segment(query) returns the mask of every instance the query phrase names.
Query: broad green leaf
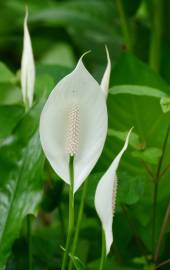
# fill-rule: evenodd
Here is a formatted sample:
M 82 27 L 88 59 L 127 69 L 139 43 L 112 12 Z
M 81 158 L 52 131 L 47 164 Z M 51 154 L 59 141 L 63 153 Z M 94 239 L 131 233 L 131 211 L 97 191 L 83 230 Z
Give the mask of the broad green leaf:
M 52 77 L 55 81 L 55 83 L 64 77 L 65 75 L 70 73 L 72 69 L 58 65 L 50 64 L 38 64 L 36 69 L 38 77 L 39 76 L 46 75 L 47 77 L 47 75 Z
M 117 64 L 112 71 L 111 81 L 111 85 L 116 87 L 124 85 L 134 86 L 134 93 L 126 93 L 127 87 L 124 94 L 123 92 L 115 95 L 109 94 L 108 99 L 109 129 L 109 134 L 100 160 L 96 168 L 101 171 L 105 171 L 108 167 L 114 156 L 121 149 L 122 139 L 120 141 L 120 134 L 113 137 L 109 135 L 115 135 L 115 131 L 122 132 L 122 135 L 134 126 L 133 133 L 137 134 L 139 143 L 137 147 L 144 150 L 151 147 L 159 148 L 163 143 L 169 122 L 169 113 L 165 114 L 162 111 L 160 105 L 160 98 L 155 98 L 155 96 L 168 95 L 169 93 L 169 88 L 165 81 L 158 75 L 148 68 L 148 66 L 144 64 L 135 57 L 130 54 L 123 54 Z M 131 150 L 131 145 L 130 143 L 128 150 L 120 164 L 124 169 L 128 170 L 130 174 L 134 175 L 139 174 L 146 174 L 145 170 L 137 159 L 128 154 Z M 145 94 L 146 94 L 146 90 L 145 86 L 157 89 L 159 90 L 155 92 L 147 95 L 136 95 L 136 85 L 141 86 L 145 88 Z M 164 160 L 164 164 L 167 164 L 168 152 Z M 115 130 L 113 134 L 111 130 Z
M 0 83 L 0 104 L 5 105 L 10 105 L 15 104 L 22 103 L 22 97 L 20 88 L 16 85 L 9 83 Z
M 56 25 L 61 25 L 66 26 L 70 25 L 78 27 L 81 25 L 81 27 L 87 26 L 87 25 L 91 26 L 92 29 L 96 29 L 96 31 L 112 31 L 111 26 L 108 22 L 112 19 L 111 14 L 111 10 L 110 12 L 109 8 L 114 6 L 103 3 L 103 1 L 86 1 L 88 2 L 73 0 L 75 1 L 61 3 L 52 8 L 46 8 L 37 12 L 34 13 L 30 18 L 30 20 L 35 22 L 36 21 L 42 20 L 47 22 L 50 23 L 50 22 Z
M 124 203 L 125 204 L 131 205 L 136 203 L 140 200 L 144 193 L 145 184 L 144 177 L 142 177 L 136 176 L 136 177 L 129 175 L 126 173 L 119 173 L 118 176 L 118 189 L 117 198 L 118 204 Z
M 45 53 L 41 59 L 41 63 L 46 64 L 61 65 L 59 66 L 69 67 L 71 68 L 76 64 L 75 61 L 73 53 L 73 50 L 69 44 L 65 43 L 59 43 L 54 46 L 47 52 Z
M 119 85 L 117 86 L 113 86 L 109 91 L 109 93 L 113 95 L 122 94 L 130 94 L 140 96 L 148 96 L 157 98 L 161 99 L 162 98 L 167 98 L 168 96 L 165 92 L 161 91 L 158 89 L 146 86 L 134 85 Z
M 114 69 L 113 70 L 111 78 L 110 86 L 127 85 L 132 85 L 145 86 L 154 88 L 158 89 L 162 91 L 166 94 L 170 93 L 168 85 L 161 77 L 149 68 L 149 67 L 134 56 L 133 55 L 128 53 L 123 53 L 125 54 L 122 54 Z
M 30 141 L 26 147 L 23 152 L 19 163 L 15 165 L 15 169 L 9 172 L 9 176 L 7 180 L 0 185 L 0 211 L 1 215 L 0 226 L 0 269 L 4 269 L 8 258 L 9 257 L 13 241 L 18 237 L 24 218 L 29 214 L 37 215 L 37 208 L 42 196 L 42 169 L 44 161 L 44 157 L 43 157 L 38 134 L 35 134 Z
M 16 79 L 15 75 L 10 71 L 4 63 L 0 62 L 0 83 L 8 82 L 8 83 L 10 82 L 14 82 Z
M 17 123 L 21 118 L 23 114 L 24 109 L 20 106 L 8 106 L 3 105 L 5 106 L 0 106 L 0 140 L 1 140 L 7 136 L 11 134 L 12 131 L 17 124 Z

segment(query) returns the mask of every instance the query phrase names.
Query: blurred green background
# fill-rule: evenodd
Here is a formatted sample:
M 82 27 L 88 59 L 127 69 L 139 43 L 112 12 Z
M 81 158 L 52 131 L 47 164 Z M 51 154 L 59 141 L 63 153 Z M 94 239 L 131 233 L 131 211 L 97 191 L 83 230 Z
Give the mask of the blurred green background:
M 104 46 L 107 45 L 111 56 L 112 68 L 108 101 L 109 125 L 108 137 L 102 156 L 89 179 L 85 208 L 78 247 L 76 254 L 87 267 L 78 269 L 97 270 L 99 265 L 101 238 L 101 227 L 94 208 L 94 194 L 98 181 L 122 146 L 127 131 L 134 125 L 134 131 L 127 153 L 123 159 L 118 173 L 119 181 L 117 207 L 113 228 L 114 236 L 114 243 L 106 263 L 104 270 L 154 270 L 157 265 L 170 259 L 170 225 L 167 220 L 158 256 L 155 260 L 152 256 L 155 254 L 166 213 L 170 212 L 168 206 L 170 198 L 170 145 L 169 134 L 170 114 L 168 105 L 168 112 L 164 113 L 160 105 L 160 98 L 170 96 L 169 90 L 170 74 L 170 0 L 55 0 L 31 0 L 26 2 L 21 0 L 0 0 L 0 62 L 0 99 L 0 212 L 1 217 L 7 216 L 9 221 L 7 225 L 2 217 L 0 224 L 0 260 L 9 261 L 3 269 L 14 270 L 27 270 L 27 246 L 25 218 L 27 213 L 38 212 L 38 218 L 33 220 L 33 257 L 35 270 L 47 270 L 60 269 L 62 250 L 59 245 L 64 246 L 68 217 L 68 189 L 54 173 L 46 161 L 43 167 L 44 157 L 37 137 L 39 121 L 39 117 L 44 101 L 55 85 L 63 76 L 69 73 L 84 52 L 92 50 L 84 59 L 85 64 L 96 79 L 100 81 L 106 65 L 106 55 Z M 19 75 L 23 42 L 23 21 L 25 13 L 25 3 L 29 9 L 29 19 L 28 23 L 36 64 L 37 75 L 35 89 L 35 99 L 33 108 L 25 115 L 22 102 Z M 156 200 L 155 239 L 153 248 L 152 230 L 153 226 L 153 197 L 158 187 Z M 80 202 L 82 188 L 76 195 L 76 213 Z M 161 162 L 159 186 L 154 183 Z M 1 206 L 4 196 L 7 202 L 5 210 Z M 154 96 L 154 89 L 161 91 L 158 98 Z M 170 265 L 166 264 L 159 269 L 170 270 Z M 33 212 L 31 207 L 32 204 L 36 205 Z M 121 94 L 114 94 L 121 89 Z M 167 137 L 165 150 L 164 144 Z

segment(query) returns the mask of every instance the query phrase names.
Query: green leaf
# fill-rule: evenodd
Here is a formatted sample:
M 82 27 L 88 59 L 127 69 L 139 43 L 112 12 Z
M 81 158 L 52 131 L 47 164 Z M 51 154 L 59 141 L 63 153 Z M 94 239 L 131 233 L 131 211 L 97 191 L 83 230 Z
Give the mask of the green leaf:
M 102 31 L 111 32 L 112 30 L 111 26 L 108 22 L 112 19 L 111 15 L 111 11 L 108 9 L 114 6 L 106 4 L 101 1 L 86 1 L 88 2 L 74 0 L 70 2 L 64 2 L 56 5 L 51 8 L 45 9 L 34 13 L 30 18 L 31 21 L 37 21 L 41 20 L 58 25 L 67 26 L 71 25 L 77 28 L 81 26 L 81 28 L 89 26 L 97 31 Z
M 142 166 L 140 161 L 136 158 L 128 154 L 131 150 L 131 146 L 137 149 L 145 150 L 148 148 L 160 148 L 163 142 L 169 123 L 170 113 L 164 114 L 160 106 L 160 98 L 155 98 L 155 96 L 168 95 L 169 93 L 169 88 L 165 81 L 160 76 L 155 73 L 146 65 L 130 54 L 123 54 L 112 71 L 111 84 L 116 87 L 125 85 L 134 86 L 133 93 L 130 89 L 121 89 L 121 94 L 114 95 L 109 94 L 107 102 L 108 103 L 109 125 L 109 135 L 107 138 L 103 152 L 99 161 L 96 167 L 96 171 L 105 171 L 112 161 L 114 156 L 121 150 L 123 141 L 120 138 L 132 127 L 134 127 L 133 131 L 138 137 L 135 143 L 131 141 L 127 151 L 123 157 L 120 164 L 120 170 L 123 169 L 127 171 L 131 175 L 137 175 L 135 174 L 145 175 L 146 173 L 144 166 Z M 144 87 L 144 93 L 146 94 L 146 87 L 150 87 L 159 90 L 147 95 L 136 95 L 136 85 Z M 163 167 L 167 165 L 167 156 L 169 156 L 168 151 L 163 162 Z M 115 131 L 122 132 L 122 134 L 115 133 Z M 131 91 L 131 94 L 127 93 Z
M 58 65 L 50 64 L 38 64 L 36 69 L 37 73 L 38 76 L 42 75 L 51 76 L 55 81 L 56 82 L 63 78 L 66 74 L 69 74 L 72 70 L 72 69 Z
M 158 164 L 158 162 L 161 156 L 162 152 L 162 150 L 157 148 L 147 148 L 146 150 L 140 151 L 134 151 L 132 152 L 132 156 L 140 159 L 146 162 L 154 165 Z
M 16 79 L 15 75 L 10 71 L 4 63 L 0 62 L 0 83 L 8 82 L 8 83 L 10 82 L 14 82 Z
M 44 157 L 43 157 L 39 139 L 39 135 L 36 133 L 31 139 L 21 155 L 20 162 L 15 165 L 15 169 L 9 172 L 8 179 L 0 185 L 0 212 L 1 216 L 0 227 L 0 269 L 4 269 L 7 260 L 10 254 L 11 249 L 13 241 L 18 237 L 23 221 L 27 214 L 31 214 L 36 215 L 37 211 L 37 207 L 40 202 L 42 195 L 42 181 L 41 174 L 44 161 Z
M 145 86 L 155 88 L 160 90 L 167 94 L 169 94 L 169 88 L 167 83 L 157 74 L 152 70 L 145 64 L 138 59 L 133 55 L 129 53 L 125 53 L 121 55 L 121 56 L 112 73 L 110 85 L 112 86 L 123 85 L 132 85 Z
M 48 64 L 52 64 L 56 65 L 56 64 L 61 66 L 68 67 L 72 68 L 76 63 L 74 58 L 73 51 L 72 47 L 69 44 L 65 43 L 58 43 L 52 47 L 49 51 L 45 53 L 41 59 L 41 63 Z
M 113 86 L 109 91 L 109 93 L 113 95 L 122 94 L 130 94 L 140 96 L 148 96 L 158 98 L 167 98 L 168 96 L 167 94 L 162 91 L 158 90 L 158 89 L 146 86 L 134 85 L 121 85 L 116 86 Z
M 3 105 L 5 106 L 0 106 L 0 124 L 1 122 L 0 129 L 0 141 L 7 136 L 11 134 L 12 131 L 17 124 L 17 123 L 21 118 L 23 114 L 24 109 L 20 106 L 7 106 Z
M 17 86 L 13 84 L 9 83 L 0 83 L 0 104 L 6 105 L 22 103 L 22 98 L 21 89 Z
M 118 173 L 118 188 L 117 199 L 118 203 L 124 203 L 130 205 L 137 203 L 140 199 L 144 193 L 145 184 L 144 179 L 144 177 L 134 176 L 129 175 L 126 173 Z

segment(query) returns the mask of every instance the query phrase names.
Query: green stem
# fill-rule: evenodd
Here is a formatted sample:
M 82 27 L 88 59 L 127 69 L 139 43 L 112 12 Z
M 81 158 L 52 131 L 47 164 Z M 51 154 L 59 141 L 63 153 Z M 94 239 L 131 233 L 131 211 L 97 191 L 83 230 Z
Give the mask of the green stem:
M 155 252 L 154 261 L 157 262 L 159 255 L 161 247 L 161 246 L 166 230 L 169 219 L 170 213 L 170 201 L 166 211 L 163 221 L 163 223 L 161 229 L 159 238 L 156 250 Z
M 106 251 L 105 236 L 103 228 L 102 230 L 102 246 L 101 255 L 101 259 L 100 263 L 99 270 L 103 270 L 103 268 L 106 256 Z
M 150 53 L 149 51 L 149 61 L 151 68 L 155 70 L 157 72 L 159 72 L 160 66 L 160 58 L 161 54 L 160 53 L 161 49 L 161 45 L 162 27 L 162 11 L 163 7 L 162 5 L 163 1 L 161 0 L 153 0 L 153 18 L 151 32 Z
M 74 256 L 75 252 L 76 252 L 77 244 L 79 236 L 80 229 L 83 213 L 85 201 L 86 194 L 87 188 L 88 179 L 87 178 L 84 184 L 83 189 L 83 191 L 82 192 L 80 205 L 78 214 L 78 218 L 75 230 L 75 234 L 74 236 L 73 243 L 71 251 L 71 255 Z M 67 269 L 72 270 L 73 264 L 72 260 L 70 258 L 69 268 Z
M 124 37 L 124 39 L 129 51 L 132 51 L 133 47 L 132 44 L 133 44 L 131 36 L 129 29 L 128 23 L 125 13 L 123 5 L 122 0 L 116 0 L 117 9 L 119 14 L 120 20 L 122 31 L 122 33 Z
M 169 125 L 167 130 L 163 144 L 162 150 L 162 154 L 158 163 L 158 165 L 156 175 L 154 181 L 154 185 L 153 202 L 153 206 L 152 223 L 152 251 L 154 257 L 155 238 L 156 232 L 156 226 L 157 214 L 157 210 L 158 192 L 159 183 L 161 176 L 161 170 L 163 161 L 165 154 L 167 144 L 169 136 L 170 130 L 170 125 Z
M 69 172 L 70 180 L 69 197 L 69 216 L 68 229 L 67 236 L 66 245 L 63 257 L 61 270 L 65 270 L 67 265 L 68 255 L 70 247 L 70 244 L 72 236 L 74 225 L 74 157 L 72 156 L 70 156 L 69 163 Z
M 152 221 L 152 252 L 153 250 L 152 254 L 154 252 L 155 242 L 156 226 L 157 211 L 157 207 L 158 191 L 159 181 L 156 181 L 154 185 L 153 201 L 153 209 L 152 218 L 153 216 Z
M 31 233 L 32 229 L 31 226 L 32 228 L 32 222 L 31 215 L 28 215 L 26 219 L 27 219 L 27 232 L 28 248 L 28 270 L 32 270 L 32 237 Z

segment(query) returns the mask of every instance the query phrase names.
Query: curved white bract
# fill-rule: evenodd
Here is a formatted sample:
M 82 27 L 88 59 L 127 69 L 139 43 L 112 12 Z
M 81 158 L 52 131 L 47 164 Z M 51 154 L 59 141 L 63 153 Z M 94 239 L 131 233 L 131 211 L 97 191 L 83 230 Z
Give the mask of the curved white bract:
M 106 97 L 107 98 L 109 87 L 110 78 L 111 70 L 111 62 L 108 49 L 106 45 L 107 64 L 102 80 L 100 85 Z
M 122 149 L 113 161 L 109 168 L 108 169 L 99 182 L 96 190 L 95 197 L 95 207 L 98 215 L 101 221 L 103 229 L 105 234 L 106 246 L 106 253 L 108 254 L 110 250 L 111 245 L 113 241 L 113 237 L 112 228 L 113 218 L 115 210 L 115 206 L 117 189 L 117 177 L 116 172 L 119 165 L 120 160 L 124 152 L 127 148 L 131 131 L 131 129 L 128 134 L 124 145 Z
M 77 190 L 92 170 L 101 154 L 103 148 L 107 133 L 108 117 L 105 96 L 96 80 L 92 77 L 83 64 L 81 58 L 73 72 L 66 76 L 59 82 L 51 93 L 43 109 L 40 120 L 40 137 L 42 146 L 46 156 L 55 171 L 65 182 L 69 184 L 69 155 L 74 155 L 74 193 Z
M 29 33 L 27 24 L 28 16 L 28 11 L 26 8 L 26 12 L 24 22 L 24 33 L 23 46 L 23 50 L 21 64 L 21 82 L 22 92 L 24 104 L 30 108 L 32 105 L 34 92 L 35 74 L 35 67 L 33 53 L 32 49 L 31 40 Z

